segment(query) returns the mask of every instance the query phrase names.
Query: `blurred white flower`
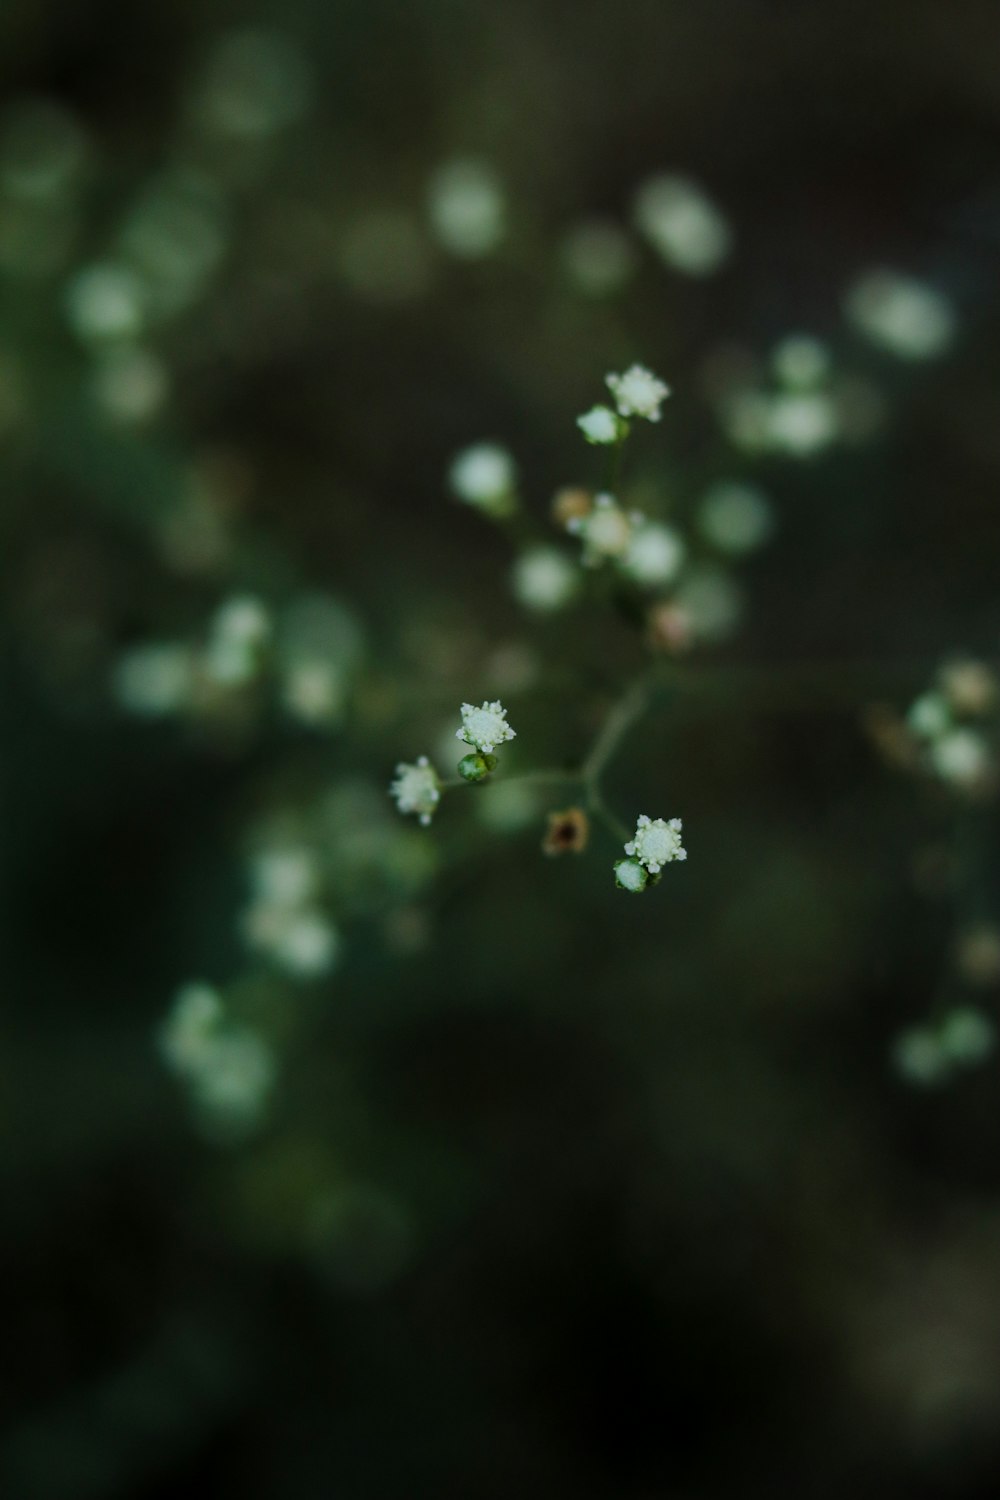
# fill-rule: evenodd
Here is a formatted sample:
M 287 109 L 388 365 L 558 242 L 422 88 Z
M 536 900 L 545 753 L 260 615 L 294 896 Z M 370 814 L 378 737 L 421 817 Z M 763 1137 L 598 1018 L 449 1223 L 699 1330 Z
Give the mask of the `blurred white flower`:
M 615 413 L 606 406 L 598 405 L 576 419 L 576 423 L 589 443 L 597 445 L 611 444 L 616 442 L 623 427 Z
M 183 643 L 161 642 L 136 646 L 126 651 L 119 657 L 114 670 L 114 690 L 119 702 L 128 711 L 144 717 L 161 717 L 180 711 L 189 701 L 194 682 L 194 657 L 189 647 Z
M 660 420 L 662 403 L 671 393 L 669 387 L 644 366 L 634 364 L 622 374 L 611 373 L 606 376 L 606 383 L 614 396 L 619 414 L 624 417 L 637 416 L 655 422 Z
M 390 786 L 390 795 L 394 798 L 400 813 L 416 815 L 423 826 L 429 825 L 440 799 L 440 785 L 438 777 L 427 756 L 420 756 L 416 763 L 400 763 L 396 768 L 396 778 Z
M 697 184 L 682 175 L 662 174 L 649 179 L 640 186 L 635 197 L 633 213 L 635 224 L 669 266 L 685 274 L 700 277 L 712 274 L 725 262 L 731 251 L 732 235 L 725 217 Z
M 492 514 L 503 514 L 510 509 L 516 487 L 517 475 L 515 464 L 510 452 L 499 445 L 485 442 L 473 445 L 459 452 L 453 460 L 448 473 L 449 486 L 456 497 L 468 504 Z
M 438 168 L 431 178 L 428 196 L 428 211 L 432 229 L 442 247 L 459 258 L 470 260 L 481 259 L 497 248 L 505 234 L 505 208 L 504 195 L 498 176 L 487 162 L 471 158 L 451 161 Z
M 900 358 L 914 360 L 928 359 L 945 351 L 955 336 L 955 319 L 951 305 L 941 293 L 917 279 L 886 269 L 875 269 L 864 274 L 854 282 L 845 295 L 844 308 L 848 318 L 870 341 Z
M 556 547 L 537 546 L 529 549 L 519 557 L 514 565 L 512 576 L 513 590 L 518 601 L 527 608 L 543 613 L 557 611 L 570 602 L 578 590 L 580 581 L 579 569 Z
M 594 566 L 607 559 L 620 557 L 627 551 L 637 519 L 625 512 L 610 495 L 603 493 L 596 496 L 592 507 L 586 514 L 570 516 L 565 528 L 583 542 L 583 563 L 588 566 Z
M 621 569 L 636 582 L 649 587 L 671 581 L 678 573 L 686 555 L 686 547 L 682 537 L 676 530 L 662 523 L 645 521 L 633 527 L 627 548 L 620 561 Z

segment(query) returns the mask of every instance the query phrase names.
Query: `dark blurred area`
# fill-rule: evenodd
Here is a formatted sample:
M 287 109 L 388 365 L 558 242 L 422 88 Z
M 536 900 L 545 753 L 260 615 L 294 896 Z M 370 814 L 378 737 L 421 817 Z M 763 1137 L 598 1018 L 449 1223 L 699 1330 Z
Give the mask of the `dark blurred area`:
M 250 1500 L 554 1500 L 994 1496 L 1000 1486 L 1000 1119 L 993 1031 L 1000 973 L 997 657 L 1000 640 L 1000 13 L 993 0 L 797 4 L 757 0 L 452 1 L 6 0 L 0 12 L 0 514 L 3 530 L 3 993 L 0 1040 L 4 1199 L 2 1494 L 13 1500 L 165 1500 L 198 1484 Z M 583 855 L 542 856 L 545 817 L 567 799 L 516 781 L 449 792 L 430 829 L 400 816 L 385 793 L 397 762 L 454 748 L 459 703 L 502 697 L 518 730 L 504 769 L 577 764 L 655 638 L 654 619 L 672 634 L 649 712 L 617 749 L 604 789 L 621 815 L 682 815 L 689 858 L 636 900 L 613 888 L 614 839 L 597 827 Z M 627 501 L 669 527 L 684 569 L 627 606 L 596 576 L 566 611 L 532 599 L 511 561 L 536 546 L 578 555 L 549 519 L 560 486 L 599 486 L 600 460 L 573 423 L 636 360 L 673 386 L 661 423 L 629 437 Z M 514 454 L 525 521 L 505 530 L 448 491 L 456 454 L 485 442 Z

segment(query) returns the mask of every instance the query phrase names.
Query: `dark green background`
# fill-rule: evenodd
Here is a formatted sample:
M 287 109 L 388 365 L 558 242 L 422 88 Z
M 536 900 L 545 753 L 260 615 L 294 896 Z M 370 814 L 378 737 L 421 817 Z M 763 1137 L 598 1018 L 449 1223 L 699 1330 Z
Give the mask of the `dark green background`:
M 902 708 L 952 651 L 995 657 L 1000 638 L 998 348 L 1000 320 L 1000 16 L 994 3 L 800 4 L 739 0 L 267 3 L 6 0 L 0 12 L 0 95 L 55 97 L 77 112 L 92 144 L 70 265 L 53 277 L 5 276 L 0 287 L 0 350 L 18 363 L 25 414 L 2 441 L 4 907 L 0 1057 L 4 1494 L 15 1500 L 151 1500 L 191 1491 L 279 1500 L 697 1499 L 719 1496 L 988 1496 L 1000 1480 L 1000 1130 L 994 1063 L 925 1094 L 893 1077 L 887 1050 L 947 985 L 956 917 L 995 915 L 996 807 L 978 803 L 958 821 L 969 861 L 947 878 L 957 818 L 948 799 L 884 767 L 861 729 L 873 698 Z M 488 435 L 514 448 L 539 519 L 555 486 L 592 477 L 571 419 L 598 398 L 605 370 L 648 361 L 676 390 L 661 427 L 643 434 L 639 472 L 685 510 L 711 477 L 739 470 L 774 497 L 775 544 L 747 568 L 748 622 L 734 643 L 689 665 L 690 691 L 664 696 L 608 777 L 616 807 L 683 816 L 690 859 L 638 902 L 611 890 L 606 837 L 579 862 L 539 859 L 538 834 L 489 836 L 457 798 L 430 834 L 442 868 L 415 900 L 431 941 L 403 955 L 386 940 L 397 893 L 375 880 L 343 915 L 346 958 L 331 980 L 287 1001 L 302 1016 L 270 1126 L 246 1146 L 220 1150 L 197 1137 L 152 1039 L 180 983 L 239 974 L 240 830 L 266 807 L 365 778 L 380 789 L 463 697 L 494 696 L 482 666 L 491 643 L 532 640 L 550 673 L 536 693 L 508 697 L 522 766 L 580 754 L 638 647 L 611 613 L 534 626 L 508 600 L 506 542 L 442 493 L 454 449 Z M 128 436 L 99 423 L 81 395 L 88 363 L 61 310 L 64 276 L 103 251 L 110 224 L 174 150 L 178 116 L 207 48 L 231 25 L 284 27 L 316 67 L 315 107 L 280 137 L 271 166 L 234 194 L 228 254 L 202 303 L 158 336 L 174 389 L 162 417 Z M 278 603 L 313 585 L 350 602 L 368 631 L 367 675 L 340 736 L 307 735 L 269 717 L 246 739 L 136 723 L 118 712 L 106 687 L 116 651 L 139 639 L 197 630 L 223 595 L 251 588 Z M 734 456 L 717 434 L 698 375 L 711 349 L 734 340 L 761 351 L 803 327 L 884 390 L 888 417 L 876 441 L 801 464 Z M 444 159 L 483 155 L 507 184 L 511 232 L 496 258 L 466 266 L 434 251 L 421 295 L 390 305 L 359 295 L 337 270 L 344 234 L 372 208 L 421 214 L 427 176 Z M 580 217 L 625 215 L 636 183 L 667 167 L 702 179 L 734 223 L 736 254 L 716 278 L 686 281 L 650 261 L 617 299 L 588 302 L 564 283 L 554 247 Z M 905 369 L 859 344 L 838 312 L 849 279 L 882 262 L 929 279 L 954 301 L 960 336 L 943 360 Z M 222 450 L 252 474 L 231 570 L 207 581 L 170 573 L 151 538 L 191 465 Z M 348 1228 L 327 1252 L 303 1247 L 302 1202 L 331 1176 L 352 1191 Z M 443 632 L 459 656 L 449 674 L 425 650 Z

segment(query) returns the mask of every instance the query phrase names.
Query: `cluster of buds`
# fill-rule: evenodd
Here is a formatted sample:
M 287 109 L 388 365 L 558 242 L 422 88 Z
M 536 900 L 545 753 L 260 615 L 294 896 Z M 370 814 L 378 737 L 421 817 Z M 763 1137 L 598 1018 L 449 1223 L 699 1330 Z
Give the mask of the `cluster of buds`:
M 976 660 L 962 659 L 949 662 L 938 671 L 936 684 L 913 702 L 897 737 L 899 754 L 894 758 L 924 770 L 962 795 L 978 797 L 989 793 L 996 784 L 998 765 L 997 760 L 998 708 L 1000 704 L 1000 684 L 990 666 Z
M 651 820 L 646 814 L 638 818 L 634 837 L 624 845 L 626 858 L 617 861 L 614 868 L 617 887 L 632 893 L 639 893 L 659 880 L 663 866 L 668 863 L 686 860 L 687 854 L 681 843 L 682 822 L 679 818 Z

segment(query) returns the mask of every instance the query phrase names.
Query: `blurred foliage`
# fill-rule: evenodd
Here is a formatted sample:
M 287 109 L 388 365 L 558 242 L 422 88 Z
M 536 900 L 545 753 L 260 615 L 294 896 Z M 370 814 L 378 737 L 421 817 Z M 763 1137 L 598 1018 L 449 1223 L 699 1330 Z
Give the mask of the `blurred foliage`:
M 659 1497 L 992 1495 L 1000 1472 L 1000 1134 L 991 1031 L 1000 969 L 995 764 L 992 688 L 1000 632 L 997 390 L 1000 96 L 996 5 L 708 0 L 462 2 L 7 0 L 0 13 L 0 474 L 3 588 L 5 1000 L 0 1048 L 6 1175 L 4 1494 L 23 1500 L 169 1496 L 200 1480 L 225 1497 Z M 542 857 L 547 818 L 566 796 L 514 780 L 448 792 L 430 830 L 399 817 L 386 792 L 396 762 L 454 747 L 459 703 L 502 696 L 518 729 L 503 771 L 578 763 L 648 650 L 650 593 L 624 598 L 599 570 L 568 609 L 531 614 L 509 573 L 524 534 L 578 555 L 549 519 L 552 494 L 602 477 L 574 422 L 635 359 L 672 383 L 663 422 L 630 437 L 624 495 L 685 540 L 689 561 L 664 607 L 716 622 L 690 650 L 662 662 L 654 700 L 609 767 L 605 792 L 622 816 L 682 814 L 689 859 L 635 901 L 612 888 L 616 842 L 597 826 L 582 855 Z M 527 520 L 498 527 L 448 493 L 455 453 L 481 442 L 513 453 Z M 721 482 L 752 486 L 774 527 L 767 546 L 734 564 L 713 542 L 704 497 Z M 929 690 L 961 721 L 925 732 L 905 711 Z M 982 705 L 973 678 L 935 677 L 959 657 L 986 673 Z

